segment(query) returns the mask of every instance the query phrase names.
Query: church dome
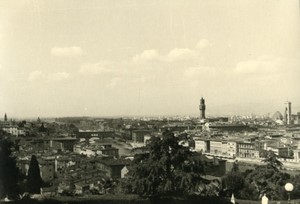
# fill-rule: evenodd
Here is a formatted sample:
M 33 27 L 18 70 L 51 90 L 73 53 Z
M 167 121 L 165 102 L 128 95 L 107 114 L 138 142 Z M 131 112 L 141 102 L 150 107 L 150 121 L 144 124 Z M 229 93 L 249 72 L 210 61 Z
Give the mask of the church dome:
M 274 121 L 279 120 L 283 120 L 283 115 L 278 111 L 276 112 L 275 112 L 273 116 L 272 117 L 272 118 Z

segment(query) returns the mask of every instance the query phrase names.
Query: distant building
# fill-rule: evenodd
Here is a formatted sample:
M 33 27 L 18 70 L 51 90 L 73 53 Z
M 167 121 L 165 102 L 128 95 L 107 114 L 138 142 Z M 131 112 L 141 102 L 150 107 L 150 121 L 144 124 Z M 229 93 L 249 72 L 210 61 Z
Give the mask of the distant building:
M 206 108 L 205 101 L 203 98 L 204 97 L 201 97 L 200 102 L 199 108 L 200 112 L 200 120 L 202 120 L 206 118 L 205 116 L 205 112 Z
M 290 119 L 292 119 L 291 106 L 291 102 L 287 101 L 285 104 L 284 119 L 285 124 L 290 125 L 292 120 Z
M 97 150 L 97 154 L 99 154 L 100 152 L 100 154 L 114 157 L 118 158 L 119 156 L 119 149 L 116 148 L 111 146 L 111 145 L 109 146 L 105 146 L 99 150 Z
M 146 146 L 148 142 L 151 138 L 151 136 L 149 135 L 145 135 L 144 138 L 144 145 Z
M 48 182 L 53 180 L 55 175 L 55 160 L 50 158 L 49 159 L 43 158 L 45 159 L 40 159 L 39 162 L 41 178 L 42 178 L 44 182 Z
M 213 123 L 206 123 L 203 127 L 203 129 L 209 131 L 213 130 L 226 131 L 236 132 L 243 131 L 256 131 L 257 129 L 258 128 L 252 127 L 248 126 L 250 125 L 238 124 L 231 124 L 223 123 L 225 124 Z
M 215 118 L 210 118 L 206 120 L 209 122 L 218 122 L 225 123 L 229 122 L 229 118 L 227 117 L 213 117 Z
M 293 154 L 294 160 L 295 162 L 299 162 L 300 160 L 300 151 L 299 146 L 298 148 L 293 150 Z
M 151 131 L 147 130 L 133 130 L 132 133 L 132 141 L 135 143 L 144 143 L 144 139 L 146 135 L 150 135 Z
M 71 151 L 72 153 L 74 145 L 78 140 L 77 138 L 71 137 L 63 137 L 61 138 L 52 138 L 48 140 L 50 140 L 49 142 L 50 148 L 51 148 L 56 145 L 59 144 L 61 148 L 61 149 Z
M 210 153 L 212 154 L 221 155 L 223 152 L 223 148 L 222 141 L 215 141 L 211 140 L 210 143 Z
M 89 143 L 89 139 L 92 138 L 98 138 L 102 140 L 108 137 L 112 137 L 112 139 L 115 135 L 115 132 L 113 131 L 105 131 L 89 130 L 79 130 L 78 135 L 77 133 L 77 138 L 81 138 L 85 139 L 87 143 Z
M 237 142 L 237 155 L 238 157 L 247 158 L 259 158 L 259 152 L 256 148 L 256 147 L 255 143 L 247 141 L 243 142 Z
M 290 155 L 290 151 L 288 147 L 271 146 L 270 146 L 268 146 L 267 149 L 267 151 L 271 151 L 275 153 L 278 157 L 283 158 L 288 158 L 292 155 Z
M 237 143 L 234 141 L 228 141 L 227 144 L 227 155 L 231 156 L 232 157 L 236 157 L 237 151 Z
M 5 123 L 7 120 L 7 114 L 5 112 L 4 119 Z
M 204 153 L 209 152 L 209 141 L 203 139 L 197 138 L 195 140 L 194 138 L 195 144 L 195 151 L 199 152 L 203 152 Z
M 278 111 L 274 113 L 272 117 L 272 120 L 276 121 L 279 120 L 283 120 L 283 118 L 282 114 Z

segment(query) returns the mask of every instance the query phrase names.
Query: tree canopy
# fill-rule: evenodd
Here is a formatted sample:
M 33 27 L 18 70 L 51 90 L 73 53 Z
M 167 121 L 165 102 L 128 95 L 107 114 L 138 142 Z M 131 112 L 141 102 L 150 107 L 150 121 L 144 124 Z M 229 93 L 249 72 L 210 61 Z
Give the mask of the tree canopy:
M 35 155 L 32 155 L 28 172 L 27 181 L 27 185 L 28 191 L 29 193 L 38 194 L 40 193 L 40 188 L 42 187 L 43 183 L 42 179 L 40 175 L 40 171 L 39 164 Z
M 283 166 L 282 161 L 281 163 L 278 159 L 278 156 L 272 151 L 268 151 L 265 158 L 264 158 L 263 162 L 267 164 L 267 166 L 271 167 L 272 168 L 277 171 Z
M 1 197 L 5 197 L 6 195 L 10 196 L 14 196 L 18 194 L 18 177 L 19 173 L 18 169 L 16 165 L 16 160 L 14 156 L 12 154 L 13 143 L 7 139 L 2 138 L 5 133 L 4 134 L 1 130 L 0 135 L 1 135 L 0 142 L 0 193 Z
M 142 195 L 152 196 L 153 195 L 169 195 L 174 194 L 178 195 L 183 194 L 192 194 L 198 191 L 200 185 L 205 180 L 201 177 L 204 173 L 204 166 L 200 158 L 193 154 L 189 149 L 178 144 L 178 138 L 176 138 L 172 132 L 165 132 L 162 138 L 156 137 L 152 137 L 147 145 L 149 153 L 140 154 L 136 155 L 133 161 L 132 168 L 130 171 L 130 183 L 132 192 Z
M 233 164 L 231 171 L 226 174 L 223 179 L 223 190 L 227 192 L 227 196 L 230 196 L 232 193 L 239 198 L 240 196 L 241 190 L 244 188 L 245 184 L 245 179 L 241 172 L 239 170 L 238 163 L 236 160 Z

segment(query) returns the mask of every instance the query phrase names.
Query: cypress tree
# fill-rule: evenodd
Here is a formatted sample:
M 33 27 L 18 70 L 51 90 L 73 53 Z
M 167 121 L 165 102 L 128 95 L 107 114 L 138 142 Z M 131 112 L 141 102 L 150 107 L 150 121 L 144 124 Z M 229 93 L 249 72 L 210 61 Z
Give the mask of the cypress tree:
M 1 197 L 5 197 L 7 194 L 9 197 L 13 196 L 13 197 L 17 195 L 18 193 L 18 178 L 19 172 L 16 163 L 15 157 L 12 156 L 12 153 L 11 148 L 13 147 L 13 143 L 6 139 L 2 139 L 1 137 L 0 142 L 0 193 Z M 0 134 L 2 137 L 4 133 L 1 130 Z
M 32 155 L 28 172 L 27 180 L 27 184 L 28 192 L 34 194 L 40 194 L 40 188 L 42 187 L 43 183 L 42 179 L 40 175 L 40 171 L 39 164 L 35 155 Z

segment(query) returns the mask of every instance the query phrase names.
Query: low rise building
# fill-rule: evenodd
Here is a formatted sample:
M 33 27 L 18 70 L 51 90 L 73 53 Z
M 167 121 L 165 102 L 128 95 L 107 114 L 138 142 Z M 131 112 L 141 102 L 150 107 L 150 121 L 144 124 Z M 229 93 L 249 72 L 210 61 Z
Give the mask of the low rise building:
M 231 157 L 236 157 L 237 155 L 237 143 L 234 141 L 228 141 L 227 144 L 227 155 Z
M 194 139 L 195 143 L 195 151 L 199 152 L 203 152 L 204 153 L 209 152 L 209 142 L 210 141 L 199 138 L 196 138 Z
M 219 155 L 223 154 L 223 146 L 222 141 L 212 140 L 210 142 L 210 153 L 213 154 Z
M 242 142 L 237 142 L 237 156 L 243 158 L 259 158 L 259 152 L 256 148 L 256 146 L 254 142 L 246 141 L 240 141 Z
M 145 136 L 150 135 L 151 132 L 148 130 L 133 130 L 132 133 L 132 139 L 133 143 L 144 143 L 144 140 Z

